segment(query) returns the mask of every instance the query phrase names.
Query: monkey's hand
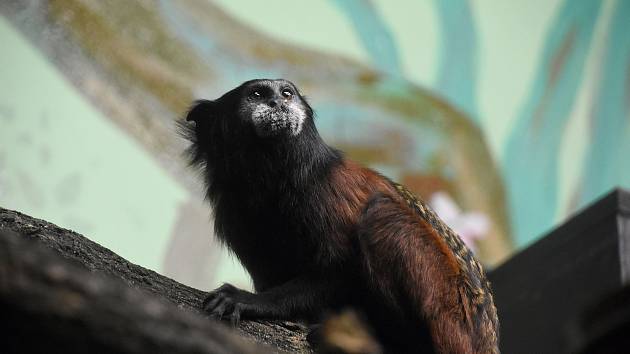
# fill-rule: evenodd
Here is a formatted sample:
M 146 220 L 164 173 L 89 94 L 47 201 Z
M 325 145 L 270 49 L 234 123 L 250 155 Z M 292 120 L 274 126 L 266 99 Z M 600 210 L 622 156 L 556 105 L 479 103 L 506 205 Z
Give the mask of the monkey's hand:
M 322 308 L 330 304 L 334 295 L 341 293 L 342 286 L 334 282 L 331 277 L 327 278 L 318 274 L 303 274 L 303 275 L 276 287 L 271 288 L 256 294 L 239 289 L 229 284 L 224 285 L 209 293 L 203 304 L 203 309 L 212 317 L 217 319 L 228 320 L 235 325 L 243 318 L 256 319 L 262 318 L 283 320 L 290 319 L 312 319 L 320 313 Z
M 203 303 L 203 309 L 212 317 L 219 320 L 229 320 L 232 325 L 238 325 L 242 315 L 254 317 L 261 317 L 270 310 L 271 305 L 266 301 L 264 297 L 244 290 L 239 289 L 230 284 L 226 283 L 225 284 L 209 293 Z

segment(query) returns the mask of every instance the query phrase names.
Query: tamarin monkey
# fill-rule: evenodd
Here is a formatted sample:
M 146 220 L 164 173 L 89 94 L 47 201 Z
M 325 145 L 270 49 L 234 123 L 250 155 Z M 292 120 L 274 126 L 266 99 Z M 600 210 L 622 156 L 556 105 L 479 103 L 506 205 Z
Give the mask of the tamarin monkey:
M 427 205 L 402 186 L 375 172 L 345 158 L 343 154 L 325 143 L 316 130 L 312 109 L 293 83 L 285 80 L 258 79 L 246 82 L 215 100 L 198 100 L 187 114 L 183 132 L 191 142 L 189 150 L 192 164 L 201 170 L 207 189 L 207 197 L 214 210 L 216 236 L 235 254 L 252 277 L 255 294 L 226 284 L 209 293 L 203 307 L 211 316 L 236 323 L 241 319 L 278 319 L 316 321 L 325 312 L 351 307 L 362 313 L 383 345 L 392 353 L 498 353 L 498 321 L 489 283 L 481 266 L 461 240 Z

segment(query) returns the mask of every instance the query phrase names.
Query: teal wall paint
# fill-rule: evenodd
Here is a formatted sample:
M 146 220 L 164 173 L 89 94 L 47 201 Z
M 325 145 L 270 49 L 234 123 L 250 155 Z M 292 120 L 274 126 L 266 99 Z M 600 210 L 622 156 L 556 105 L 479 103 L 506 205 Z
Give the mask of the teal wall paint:
M 434 88 L 436 92 L 445 97 L 454 105 L 465 112 L 478 123 L 479 115 L 477 109 L 475 92 L 476 88 L 478 68 L 477 63 L 478 49 L 476 29 L 468 0 L 434 0 L 440 22 L 440 31 L 442 35 L 442 43 L 440 51 L 438 75 Z
M 503 161 L 503 169 L 506 180 L 511 214 L 517 243 L 522 244 L 532 240 L 553 226 L 557 206 L 559 151 L 564 133 L 581 82 L 585 62 L 589 52 L 593 32 L 601 4 L 600 0 L 591 0 L 576 2 L 567 0 L 557 14 L 547 39 L 533 86 L 520 115 L 509 136 Z
M 397 47 L 395 40 L 392 36 L 389 29 L 377 9 L 371 1 L 367 0 L 331 0 L 342 10 L 352 24 L 358 35 L 365 50 L 369 55 L 371 64 L 380 71 L 396 77 L 403 77 L 403 73 Z
M 628 4 L 627 0 L 579 1 L 539 0 L 506 2 L 453 0 L 443 1 L 374 0 L 367 2 L 334 0 L 296 4 L 283 1 L 216 0 L 222 9 L 255 30 L 290 44 L 357 60 L 395 78 L 383 87 L 383 91 L 405 90 L 407 81 L 444 98 L 475 121 L 487 139 L 509 185 L 511 213 L 519 245 L 526 245 L 576 209 L 617 184 L 630 186 L 630 172 L 625 161 L 630 150 L 628 75 Z M 17 49 L 0 58 L 0 204 L 51 220 L 86 233 L 136 262 L 158 270 L 175 211 L 186 192 L 118 127 L 108 123 L 106 117 L 70 86 L 41 53 L 35 51 L 2 19 L 0 37 L 4 46 Z M 207 97 L 222 93 L 216 87 L 229 87 L 254 76 L 280 76 L 282 67 L 246 70 L 220 51 L 214 38 L 199 37 L 175 8 L 182 3 L 160 0 L 158 10 L 180 38 L 209 62 L 218 63 L 221 73 L 209 87 L 197 87 L 196 95 Z M 383 131 L 388 122 L 367 119 L 381 112 L 344 107 L 332 99 L 319 107 L 321 131 L 339 141 L 366 133 L 365 141 L 378 145 L 383 143 L 371 136 Z M 586 98 L 594 100 L 585 137 L 565 130 L 575 124 L 578 92 L 584 89 L 584 64 L 597 58 L 593 30 L 602 20 L 600 7 L 613 7 L 610 25 L 603 27 L 607 40 L 598 73 L 597 91 Z M 434 150 L 453 137 L 433 136 L 422 138 L 405 157 L 411 167 L 427 163 Z M 87 137 L 94 145 L 113 145 L 114 160 L 84 142 L 79 149 L 60 132 L 85 131 L 103 132 L 102 137 Z M 358 115 L 374 126 L 357 129 L 342 118 Z M 566 192 L 579 201 L 567 207 L 559 194 L 568 185 L 579 187 Z M 90 177 L 79 172 L 89 167 L 81 161 L 97 161 L 99 173 Z M 400 167 L 388 163 L 376 166 L 391 176 L 398 176 Z M 563 167 L 562 158 L 584 161 L 584 169 Z M 419 136 L 424 133 L 421 126 L 414 125 L 405 130 Z M 150 194 L 152 187 L 164 192 L 158 201 Z M 91 217 L 102 209 L 103 220 Z M 29 101 L 35 94 L 44 98 L 37 102 Z M 120 170 L 129 171 L 124 177 L 113 172 Z M 159 220 L 152 222 L 149 217 L 160 214 Z M 116 225 L 106 225 L 111 219 L 117 220 Z M 342 87 L 345 82 L 331 82 Z M 15 86 L 27 82 L 29 87 Z
M 178 205 L 186 196 L 186 192 L 174 182 L 152 158 L 120 129 L 113 125 L 72 86 L 64 76 L 0 16 L 0 42 L 9 49 L 0 56 L 0 205 L 48 220 L 81 233 L 136 263 L 159 271 L 173 224 Z
M 605 54 L 599 70 L 600 80 L 589 123 L 591 129 L 591 140 L 587 154 L 581 193 L 578 201 L 582 206 L 601 196 L 613 186 L 618 185 L 630 188 L 630 1 L 618 1 L 614 9 L 606 42 Z

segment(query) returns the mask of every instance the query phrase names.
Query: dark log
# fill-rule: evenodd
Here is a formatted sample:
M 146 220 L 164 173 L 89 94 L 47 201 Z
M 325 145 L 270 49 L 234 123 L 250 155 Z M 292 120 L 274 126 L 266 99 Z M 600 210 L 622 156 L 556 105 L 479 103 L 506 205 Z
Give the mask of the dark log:
M 574 350 L 585 338 L 576 338 L 573 328 L 582 321 L 589 308 L 630 283 L 630 193 L 622 190 L 615 190 L 595 203 L 512 258 L 489 274 L 495 294 L 495 300 L 501 325 L 501 350 L 505 353 L 564 353 Z M 627 318 L 619 323 L 627 323 Z
M 287 322 L 242 321 L 237 331 L 203 316 L 200 307 L 205 293 L 186 286 L 125 260 L 109 250 L 76 233 L 14 211 L 0 208 L 0 295 L 2 352 L 55 352 L 78 353 L 94 352 L 121 353 L 246 353 L 285 352 L 311 352 L 305 340 L 306 330 L 304 325 Z

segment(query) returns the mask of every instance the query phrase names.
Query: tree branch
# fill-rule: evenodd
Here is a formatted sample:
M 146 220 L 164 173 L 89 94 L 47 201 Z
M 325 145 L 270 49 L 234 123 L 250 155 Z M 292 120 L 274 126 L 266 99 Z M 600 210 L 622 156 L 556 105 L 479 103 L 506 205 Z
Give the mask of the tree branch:
M 2 333 L 8 337 L 9 352 L 25 352 L 29 349 L 68 352 L 151 353 L 159 352 L 180 353 L 225 353 L 312 352 L 305 340 L 306 330 L 304 325 L 286 322 L 243 321 L 237 330 L 232 330 L 203 316 L 200 309 L 205 293 L 174 281 L 152 271 L 131 263 L 107 249 L 74 232 L 20 213 L 0 208 L 0 305 L 3 309 Z

